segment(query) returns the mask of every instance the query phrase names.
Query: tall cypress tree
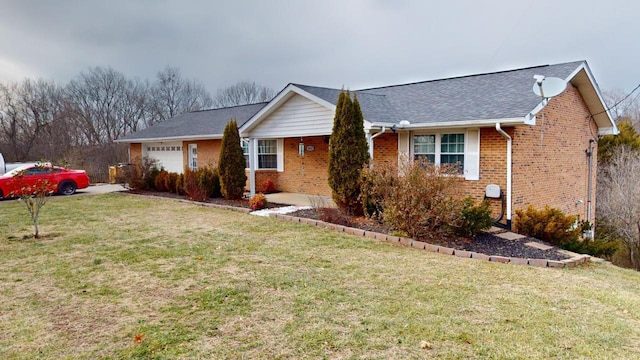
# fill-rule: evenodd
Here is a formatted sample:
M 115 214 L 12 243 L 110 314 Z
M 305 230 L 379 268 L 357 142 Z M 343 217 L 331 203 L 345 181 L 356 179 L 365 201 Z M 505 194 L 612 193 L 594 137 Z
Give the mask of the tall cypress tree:
M 359 199 L 361 185 L 359 180 L 362 168 L 369 160 L 368 147 L 364 131 L 363 116 L 356 94 L 352 102 L 349 92 L 342 90 L 337 101 L 332 134 L 330 140 L 329 165 L 329 174 L 328 179 L 332 192 L 333 199 L 339 207 L 353 214 L 361 214 L 362 208 Z
M 233 117 L 225 127 L 221 145 L 221 151 L 219 156 L 218 169 L 220 180 L 221 194 L 227 199 L 238 199 L 242 198 L 247 179 L 245 171 L 245 160 L 240 142 L 240 138 L 236 121 Z

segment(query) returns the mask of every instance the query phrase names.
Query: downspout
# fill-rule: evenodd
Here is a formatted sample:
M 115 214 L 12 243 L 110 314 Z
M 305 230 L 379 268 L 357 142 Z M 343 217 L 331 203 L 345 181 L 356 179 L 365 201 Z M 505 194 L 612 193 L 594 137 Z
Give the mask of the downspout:
M 255 138 L 250 138 L 249 141 L 249 158 L 250 178 L 249 176 L 250 182 L 250 196 L 252 197 L 256 194 L 255 175 L 256 169 L 255 162 L 256 164 L 254 152 L 255 148 Z
M 593 155 L 595 139 L 591 138 L 589 141 L 589 149 L 587 154 L 588 158 L 588 183 L 587 206 L 587 221 L 591 222 L 592 210 L 592 175 L 593 159 Z M 593 237 L 593 232 L 590 232 L 590 237 Z
M 373 153 L 374 151 L 373 146 L 374 144 L 373 139 L 380 135 L 381 135 L 386 132 L 386 127 L 384 126 L 383 125 L 381 131 L 377 132 L 376 134 L 372 135 L 368 132 L 367 134 L 368 140 L 369 150 L 370 160 L 373 160 Z
M 501 128 L 500 123 L 496 123 L 495 127 L 497 132 L 501 134 L 507 141 L 507 163 L 506 174 L 507 178 L 506 189 L 506 225 L 508 229 L 511 229 L 512 215 L 512 138 Z

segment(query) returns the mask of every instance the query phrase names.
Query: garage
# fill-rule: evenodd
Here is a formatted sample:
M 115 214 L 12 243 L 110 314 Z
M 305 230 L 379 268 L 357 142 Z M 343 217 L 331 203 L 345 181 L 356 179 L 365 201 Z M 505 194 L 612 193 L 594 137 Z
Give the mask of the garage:
M 160 142 L 156 143 L 142 143 L 142 150 L 143 156 L 145 156 L 158 160 L 160 166 L 161 166 L 167 171 L 181 173 L 183 172 L 183 161 L 182 142 Z

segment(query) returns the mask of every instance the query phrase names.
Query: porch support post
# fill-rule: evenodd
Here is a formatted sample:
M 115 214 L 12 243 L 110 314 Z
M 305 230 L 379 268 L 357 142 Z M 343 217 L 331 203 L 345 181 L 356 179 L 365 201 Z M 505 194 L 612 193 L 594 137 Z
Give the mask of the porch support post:
M 255 148 L 255 138 L 249 138 L 249 164 L 250 172 L 249 170 L 250 192 L 250 196 L 253 197 L 256 193 L 255 178 L 256 162 L 255 153 L 256 155 Z
M 369 156 L 372 161 L 373 159 L 373 150 L 374 152 L 373 145 L 373 138 L 371 133 L 370 130 L 366 130 L 366 137 L 368 146 Z

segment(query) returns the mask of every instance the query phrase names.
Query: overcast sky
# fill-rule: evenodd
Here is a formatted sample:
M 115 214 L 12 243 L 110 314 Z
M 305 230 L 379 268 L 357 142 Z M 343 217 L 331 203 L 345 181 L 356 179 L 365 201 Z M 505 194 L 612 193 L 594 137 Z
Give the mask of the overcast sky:
M 244 80 L 254 81 L 279 91 L 289 82 L 328 87 L 356 89 L 488 72 L 578 60 L 587 60 L 602 90 L 630 91 L 640 83 L 640 0 L 496 0 L 434 1 L 336 0 L 204 1 L 100 0 L 54 1 L 0 0 L 0 82 L 20 81 L 26 77 L 51 79 L 63 84 L 93 66 L 110 67 L 132 78 L 153 80 L 158 71 L 169 65 L 179 67 L 184 77 L 199 80 L 214 96 L 217 90 Z

